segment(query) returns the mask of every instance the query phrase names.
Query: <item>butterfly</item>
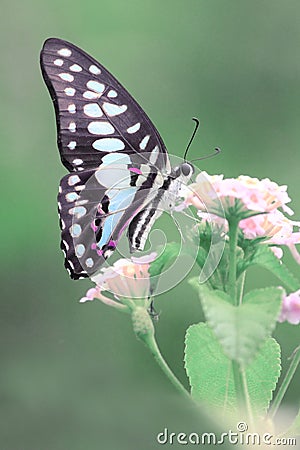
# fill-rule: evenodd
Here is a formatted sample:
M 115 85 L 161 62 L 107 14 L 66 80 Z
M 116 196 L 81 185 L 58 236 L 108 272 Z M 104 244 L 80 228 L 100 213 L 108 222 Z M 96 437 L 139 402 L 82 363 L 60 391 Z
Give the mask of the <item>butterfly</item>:
M 168 153 L 159 132 L 144 111 L 128 92 L 107 69 L 85 52 L 71 43 L 57 38 L 50 38 L 45 41 L 40 55 L 41 71 L 55 108 L 57 131 L 57 141 L 62 163 L 70 172 L 62 178 L 59 186 L 58 203 L 61 232 L 61 247 L 65 256 L 65 266 L 72 279 L 90 277 L 97 273 L 107 259 L 116 249 L 123 233 L 127 230 L 127 236 L 131 252 L 143 250 L 149 233 L 155 221 L 164 210 L 173 208 L 181 185 L 189 180 L 193 172 L 193 166 L 185 161 L 171 169 Z

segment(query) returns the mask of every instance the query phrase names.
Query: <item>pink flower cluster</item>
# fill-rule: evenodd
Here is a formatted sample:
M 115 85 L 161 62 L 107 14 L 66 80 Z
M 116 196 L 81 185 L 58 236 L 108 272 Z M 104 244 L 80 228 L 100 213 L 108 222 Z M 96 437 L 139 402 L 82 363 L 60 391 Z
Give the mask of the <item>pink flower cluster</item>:
M 135 299 L 139 301 L 139 307 L 142 301 L 145 307 L 148 307 L 150 302 L 150 282 L 149 269 L 150 263 L 154 261 L 156 257 L 156 252 L 149 255 L 137 258 L 132 257 L 131 260 L 124 259 L 120 259 L 110 267 L 106 268 L 102 268 L 100 273 L 91 279 L 96 283 L 96 287 L 88 290 L 87 295 L 80 300 L 81 303 L 97 299 L 110 306 L 129 312 L 134 305 Z M 113 298 L 106 296 L 104 292 L 113 294 Z
M 196 182 L 188 187 L 191 189 L 188 201 L 199 209 L 210 211 L 220 201 L 226 213 L 229 207 L 235 207 L 237 199 L 244 211 L 253 211 L 261 213 L 274 211 L 281 207 L 287 213 L 291 215 L 293 212 L 286 204 L 291 201 L 287 193 L 287 186 L 280 186 L 267 178 L 261 180 L 242 175 L 235 179 L 234 178 L 224 179 L 224 175 L 210 175 L 205 172 L 201 172 L 196 178 Z
M 234 209 L 240 215 L 241 219 L 239 225 L 246 239 L 253 239 L 262 237 L 267 238 L 265 242 L 271 245 L 285 245 L 289 247 L 295 259 L 300 263 L 300 257 L 294 244 L 300 243 L 300 223 L 288 219 L 279 209 L 292 216 L 293 212 L 287 205 L 290 201 L 287 191 L 287 186 L 280 186 L 267 178 L 261 180 L 247 176 L 241 176 L 235 178 L 224 179 L 223 175 L 210 175 L 202 171 L 198 176 L 195 183 L 190 185 L 185 200 L 185 206 L 192 205 L 198 209 L 199 216 L 205 220 L 220 221 L 219 217 L 228 217 Z M 282 257 L 282 250 L 278 247 L 271 247 L 277 257 Z
M 285 296 L 283 300 L 281 314 L 279 318 L 279 322 L 287 321 L 292 324 L 296 325 L 300 323 L 300 290 L 297 291 L 287 296 Z

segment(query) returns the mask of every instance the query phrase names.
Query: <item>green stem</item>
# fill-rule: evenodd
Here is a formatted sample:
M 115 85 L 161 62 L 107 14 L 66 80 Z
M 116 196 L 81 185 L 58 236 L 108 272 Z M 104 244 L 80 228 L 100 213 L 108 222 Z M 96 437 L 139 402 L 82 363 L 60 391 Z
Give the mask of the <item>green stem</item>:
M 242 374 L 240 365 L 237 361 L 233 360 L 232 363 L 232 367 L 234 380 L 237 402 L 238 409 L 240 414 L 244 413 L 245 409 L 245 405 L 246 403 L 244 393 L 244 386 Z
M 245 370 L 237 361 L 232 361 L 232 367 L 237 400 L 237 404 L 239 413 L 241 418 L 246 412 L 247 418 L 252 429 L 255 429 L 253 414 L 249 395 L 248 388 L 247 380 Z
M 282 383 L 275 398 L 269 411 L 269 416 L 272 420 L 273 419 L 277 412 L 285 394 L 293 377 L 298 366 L 300 362 L 300 346 L 294 350 L 294 351 L 291 357 L 292 359 L 291 363 L 289 367 Z
M 232 303 L 238 308 L 242 301 L 245 275 L 244 273 L 238 285 L 237 280 L 237 254 L 238 232 L 239 219 L 233 217 L 228 220 L 229 226 L 229 263 L 228 286 L 228 293 L 232 299 Z M 250 399 L 249 397 L 247 381 L 244 368 L 236 361 L 232 361 L 232 367 L 237 400 L 239 412 L 241 414 L 247 412 L 248 418 L 253 429 L 254 426 L 253 417 Z
M 238 304 L 241 305 L 242 303 L 244 290 L 244 286 L 245 282 L 246 272 L 244 271 L 240 276 L 238 280 L 237 287 L 237 294 Z
M 143 341 L 150 351 L 154 358 L 164 373 L 173 385 L 183 396 L 188 398 L 191 402 L 192 398 L 189 393 L 180 382 L 174 374 L 162 356 L 154 336 L 149 334 L 144 337 Z
M 179 392 L 184 396 L 190 400 L 192 400 L 192 398 L 187 390 L 183 386 L 171 370 L 162 356 L 158 346 L 155 339 L 155 331 L 152 320 L 146 308 L 141 306 L 136 306 L 132 310 L 132 316 L 133 329 L 138 339 L 139 339 L 144 343 L 151 353 L 155 360 L 158 364 L 167 377 Z
M 231 218 L 229 221 L 229 264 L 228 287 L 228 293 L 232 300 L 233 304 L 237 305 L 237 294 L 236 283 L 237 261 L 237 257 L 236 255 L 237 251 L 238 231 L 238 227 L 239 221 L 235 218 Z
M 255 425 L 252 408 L 250 398 L 248 389 L 246 373 L 244 368 L 241 368 L 241 372 L 243 388 L 243 395 L 245 402 L 245 406 L 247 413 L 248 419 L 252 430 L 255 430 Z

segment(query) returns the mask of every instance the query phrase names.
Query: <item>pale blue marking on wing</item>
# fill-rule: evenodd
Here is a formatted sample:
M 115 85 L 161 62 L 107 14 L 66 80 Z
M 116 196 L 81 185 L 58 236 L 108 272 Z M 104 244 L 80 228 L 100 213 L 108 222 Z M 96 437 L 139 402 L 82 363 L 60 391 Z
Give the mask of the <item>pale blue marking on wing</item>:
M 114 164 L 112 163 L 122 164 L 127 165 L 125 164 L 130 164 L 131 162 L 129 155 L 120 153 L 109 153 L 111 154 L 107 154 L 104 156 L 102 158 L 103 163 L 102 164 L 107 165 Z
M 134 198 L 137 188 L 135 187 L 131 187 L 123 190 L 112 189 L 107 192 L 107 194 L 110 199 L 109 212 L 119 211 L 130 206 Z M 107 244 L 113 231 L 124 213 L 124 211 L 120 211 L 107 217 L 105 220 L 100 241 L 97 245 L 100 249 L 103 245 Z
M 119 150 L 123 150 L 125 148 L 125 144 L 124 143 L 121 139 L 112 137 L 110 138 L 102 138 L 97 140 L 92 143 L 92 147 L 96 150 L 107 152 L 114 152 Z
M 105 166 L 101 166 L 101 168 L 95 172 L 95 176 L 99 184 L 108 188 L 113 188 L 111 189 L 117 190 L 123 188 L 129 188 L 131 179 L 130 172 L 127 168 L 127 166 L 121 165 L 113 165 L 112 164 Z

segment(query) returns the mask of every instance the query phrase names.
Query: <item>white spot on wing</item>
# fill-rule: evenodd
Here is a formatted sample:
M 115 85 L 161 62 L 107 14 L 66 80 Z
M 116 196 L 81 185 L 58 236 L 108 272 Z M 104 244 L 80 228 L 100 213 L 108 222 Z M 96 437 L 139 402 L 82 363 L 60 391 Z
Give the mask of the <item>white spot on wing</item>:
M 110 170 L 104 169 L 102 165 L 101 168 L 95 172 L 95 176 L 99 184 L 106 187 L 106 188 L 111 187 L 115 189 L 129 188 L 131 180 L 129 171 L 122 165 L 114 164 L 108 168 Z
M 97 75 L 98 75 L 102 72 L 101 71 L 97 66 L 93 65 L 92 64 L 89 68 L 89 70 L 92 74 Z
M 67 242 L 64 240 L 62 242 L 67 251 L 69 250 L 69 246 Z
M 83 97 L 89 100 L 98 99 L 100 96 L 100 94 L 90 91 L 86 91 L 83 93 Z
M 82 229 L 80 225 L 78 224 L 73 224 L 70 228 L 69 230 L 72 237 L 77 238 L 75 237 L 79 237 L 82 231 Z
M 79 197 L 80 196 L 76 193 L 74 192 L 70 192 L 68 193 L 67 193 L 65 197 L 67 201 L 68 202 L 72 202 L 78 199 Z
M 74 76 L 68 73 L 61 73 L 57 75 L 62 79 L 62 80 L 70 82 L 74 81 Z
M 82 257 L 85 251 L 85 246 L 82 244 L 78 244 L 77 246 L 76 244 L 75 250 L 76 256 L 80 258 L 81 257 Z
M 75 104 L 70 104 L 68 107 L 68 109 L 69 113 L 73 114 L 76 113 L 76 108 Z
M 74 65 L 70 66 L 70 70 L 74 72 L 80 72 L 82 71 L 82 67 L 81 66 L 77 64 L 72 64 Z
M 108 122 L 100 121 L 89 122 L 87 129 L 88 128 L 89 133 L 99 135 L 106 135 L 113 134 L 115 130 L 113 126 Z
M 126 111 L 127 109 L 127 105 L 121 105 L 121 106 L 113 104 L 106 102 L 104 102 L 102 106 L 103 106 L 104 111 L 110 116 L 115 116 L 120 114 Z
M 59 50 L 58 51 L 57 53 L 61 56 L 63 56 L 67 57 L 71 56 L 72 52 L 67 48 L 63 48 Z
M 55 65 L 61 67 L 63 64 L 63 60 L 61 59 L 56 59 L 54 62 Z
M 77 206 L 75 207 L 70 209 L 69 212 L 70 214 L 75 216 L 75 217 L 79 219 L 80 218 L 85 215 L 87 211 L 85 207 L 81 206 Z
M 113 250 L 106 250 L 104 253 L 104 257 L 107 258 L 108 258 L 113 254 Z
M 76 123 L 74 122 L 70 122 L 69 126 L 68 128 L 70 132 L 75 132 L 76 130 Z
M 148 164 L 141 164 L 140 169 L 144 177 L 147 177 L 148 175 L 151 171 L 151 169 Z
M 149 161 L 151 164 L 155 164 L 157 160 L 159 152 L 159 150 L 158 146 L 155 146 L 151 153 L 149 160 Z
M 84 106 L 84 112 L 87 116 L 95 118 L 97 117 L 101 117 L 103 115 L 102 111 L 100 107 L 97 103 L 90 103 L 85 105 Z
M 114 90 L 110 90 L 107 95 L 109 98 L 113 98 L 117 97 L 117 92 Z
M 136 133 L 140 128 L 141 125 L 139 121 L 138 123 L 137 123 L 134 125 L 128 128 L 127 127 L 127 132 L 130 134 Z
M 76 203 L 77 206 L 83 205 L 88 203 L 89 201 L 88 199 L 85 199 L 81 200 L 77 200 Z
M 71 175 L 68 180 L 68 184 L 71 186 L 72 186 L 80 181 L 80 179 L 78 175 Z
M 75 92 L 76 92 L 74 88 L 65 88 L 64 91 L 67 96 L 74 96 Z
M 104 139 L 99 139 L 95 141 L 94 141 L 92 145 L 94 149 L 101 151 L 106 151 L 108 152 L 122 150 L 125 148 L 125 145 L 121 139 L 115 138 L 102 138 Z
M 72 161 L 74 165 L 79 165 L 83 163 L 83 160 L 81 159 L 75 159 Z
M 102 157 L 102 162 L 103 162 L 101 166 L 102 167 L 106 165 L 117 164 L 122 165 L 131 164 L 131 160 L 129 156 L 129 155 L 122 153 L 110 153 L 112 154 L 107 154 Z
M 97 81 L 91 80 L 87 82 L 86 86 L 91 90 L 101 94 L 102 93 L 104 92 L 105 88 L 104 84 Z
M 88 258 L 85 262 L 87 267 L 91 268 L 92 266 L 93 268 L 94 262 L 92 258 Z
M 75 142 L 77 141 L 70 141 L 68 145 L 67 146 L 70 150 L 74 150 L 75 148 L 77 143 Z
M 144 150 L 146 147 L 150 138 L 150 135 L 146 135 L 142 140 L 139 145 L 140 149 Z
M 76 186 L 75 189 L 76 191 L 80 191 L 84 189 L 85 187 L 85 185 L 78 185 L 80 186 Z

